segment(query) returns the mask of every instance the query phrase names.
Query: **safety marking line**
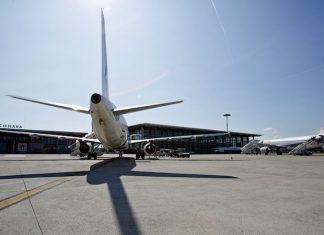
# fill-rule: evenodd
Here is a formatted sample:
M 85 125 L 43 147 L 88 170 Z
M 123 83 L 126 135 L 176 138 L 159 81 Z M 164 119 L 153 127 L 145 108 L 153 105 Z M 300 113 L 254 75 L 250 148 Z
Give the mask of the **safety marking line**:
M 38 194 L 61 184 L 62 184 L 67 181 L 72 180 L 72 178 L 60 178 L 62 179 L 55 180 L 41 186 L 35 188 L 7 198 L 2 200 L 0 200 L 0 211 L 8 207 L 27 199 Z M 92 171 L 103 166 L 104 165 L 108 163 L 116 160 L 120 158 L 110 158 L 112 159 L 107 159 L 103 161 L 99 162 L 95 164 L 90 167 L 90 171 Z M 69 176 L 76 176 L 83 175 L 84 172 L 79 172 L 77 173 Z
M 54 187 L 64 183 L 65 182 L 71 180 L 69 179 L 57 179 L 59 180 L 52 181 L 48 183 L 30 190 L 24 192 L 17 195 L 12 196 L 8 198 L 4 199 L 0 201 L 0 210 L 4 209 L 8 207 L 24 200 L 28 198 L 29 197 L 31 197 Z

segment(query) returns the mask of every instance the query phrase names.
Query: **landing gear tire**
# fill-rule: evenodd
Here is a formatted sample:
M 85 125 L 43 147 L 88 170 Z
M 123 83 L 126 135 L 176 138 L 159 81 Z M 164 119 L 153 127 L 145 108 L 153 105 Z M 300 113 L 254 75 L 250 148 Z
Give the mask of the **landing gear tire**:
M 145 160 L 145 154 L 143 152 L 141 155 L 141 159 L 144 160 Z
M 140 157 L 139 153 L 136 153 L 136 160 L 139 160 L 140 158 Z
M 95 152 L 93 153 L 88 153 L 88 157 L 87 155 L 88 160 L 91 160 L 92 157 L 95 161 L 97 158 L 97 153 Z

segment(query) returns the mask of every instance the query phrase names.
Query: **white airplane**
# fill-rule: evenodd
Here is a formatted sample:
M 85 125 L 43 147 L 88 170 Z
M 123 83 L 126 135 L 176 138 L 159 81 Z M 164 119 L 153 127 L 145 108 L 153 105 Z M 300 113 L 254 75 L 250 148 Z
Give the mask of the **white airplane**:
M 151 104 L 136 106 L 122 108 L 118 108 L 109 100 L 108 83 L 108 73 L 106 49 L 105 26 L 104 14 L 101 9 L 101 27 L 102 33 L 101 37 L 102 55 L 102 94 L 95 93 L 91 95 L 90 102 L 90 108 L 67 104 L 39 100 L 12 95 L 6 95 L 13 98 L 36 103 L 74 111 L 86 114 L 90 114 L 92 120 L 93 132 L 81 138 L 80 137 L 62 136 L 57 135 L 18 131 L 0 130 L 0 132 L 22 134 L 26 134 L 32 136 L 37 136 L 52 137 L 66 139 L 72 139 L 77 141 L 76 145 L 81 153 L 88 156 L 88 159 L 97 158 L 97 154 L 95 151 L 95 146 L 102 144 L 106 149 L 118 151 L 122 156 L 122 152 L 130 148 L 132 144 L 141 143 L 141 148 L 136 155 L 137 160 L 141 157 L 143 160 L 146 155 L 152 155 L 156 152 L 156 148 L 150 141 L 170 140 L 174 139 L 191 138 L 226 135 L 227 133 L 204 134 L 200 135 L 180 136 L 145 139 L 132 139 L 129 135 L 128 127 L 125 119 L 122 115 L 126 114 L 180 103 L 184 101 L 177 101 L 162 103 Z
M 270 152 L 275 152 L 279 155 L 281 155 L 283 151 L 290 151 L 289 154 L 294 155 L 310 155 L 311 153 L 309 150 L 320 148 L 324 145 L 324 128 L 321 128 L 320 132 L 316 135 L 304 136 L 285 138 L 265 140 L 253 140 L 242 148 L 242 153 L 263 153 L 267 154 Z

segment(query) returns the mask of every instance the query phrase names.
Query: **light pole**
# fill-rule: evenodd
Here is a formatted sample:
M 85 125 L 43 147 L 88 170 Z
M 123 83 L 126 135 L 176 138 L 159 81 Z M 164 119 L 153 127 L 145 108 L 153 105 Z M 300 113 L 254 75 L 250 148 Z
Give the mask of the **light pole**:
M 228 133 L 228 117 L 232 115 L 228 113 L 227 113 L 222 116 L 226 117 L 226 129 Z

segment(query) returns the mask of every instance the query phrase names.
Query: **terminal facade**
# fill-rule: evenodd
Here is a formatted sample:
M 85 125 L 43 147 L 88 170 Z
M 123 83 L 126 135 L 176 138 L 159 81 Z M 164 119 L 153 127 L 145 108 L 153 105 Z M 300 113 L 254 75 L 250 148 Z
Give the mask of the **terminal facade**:
M 21 134 L 4 133 L 0 133 L 0 154 L 22 154 L 26 153 L 31 154 L 59 154 L 70 153 L 70 149 L 68 147 L 76 141 L 64 139 L 51 138 L 47 137 L 32 136 Z M 54 131 L 34 130 L 27 130 L 19 129 L 19 131 L 31 132 L 35 132 L 47 134 L 61 135 L 70 136 L 82 137 L 87 133 L 77 132 Z M 5 129 L 9 131 L 15 129 Z
M 63 154 L 70 153 L 69 146 L 75 142 L 73 140 L 61 139 L 26 135 L 22 134 L 0 133 L 0 154 L 21 154 L 25 153 L 32 154 L 51 154 Z M 159 148 L 170 149 L 185 148 L 187 152 L 202 154 L 214 153 L 216 147 L 241 147 L 248 143 L 252 139 L 261 135 L 256 134 L 235 132 L 231 132 L 230 136 L 209 137 L 192 139 L 186 139 L 167 141 L 160 141 L 152 142 Z M 185 127 L 146 123 L 129 126 L 129 134 L 141 134 L 142 138 L 153 138 L 173 136 L 194 135 L 201 134 L 222 133 L 225 131 L 216 130 Z M 82 137 L 87 133 L 79 132 L 51 131 L 40 130 L 25 130 L 19 129 L 19 131 L 34 132 L 58 135 Z M 6 129 L 10 131 L 15 129 Z

